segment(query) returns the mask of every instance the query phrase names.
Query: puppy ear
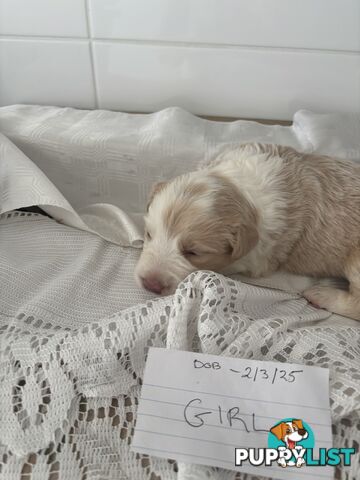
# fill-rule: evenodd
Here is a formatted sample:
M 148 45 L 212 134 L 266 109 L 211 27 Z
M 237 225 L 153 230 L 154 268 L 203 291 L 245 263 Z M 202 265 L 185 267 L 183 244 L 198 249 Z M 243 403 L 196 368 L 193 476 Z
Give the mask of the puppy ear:
M 278 440 L 281 440 L 283 436 L 283 423 L 281 423 L 271 428 L 270 431 L 272 433 L 276 436 Z
M 304 427 L 302 422 L 303 421 L 298 419 L 294 419 L 292 420 L 294 424 L 299 428 L 297 429 L 304 429 Z
M 258 230 L 255 224 L 251 224 L 253 225 L 245 226 L 243 225 L 238 227 L 233 233 L 230 239 L 230 244 L 232 251 L 232 256 L 234 260 L 240 259 L 248 253 L 255 247 L 259 240 Z
M 159 182 L 154 185 L 153 186 L 150 192 L 149 199 L 147 205 L 147 212 L 149 209 L 149 207 L 155 196 L 157 194 L 165 187 L 168 182 L 162 181 L 164 182 Z

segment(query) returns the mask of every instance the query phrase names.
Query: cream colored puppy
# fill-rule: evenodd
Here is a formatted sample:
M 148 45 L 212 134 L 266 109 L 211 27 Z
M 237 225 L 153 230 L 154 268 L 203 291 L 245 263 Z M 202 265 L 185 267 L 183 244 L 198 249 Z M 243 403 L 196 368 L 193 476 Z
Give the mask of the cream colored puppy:
M 255 277 L 266 276 L 279 269 L 298 274 L 320 277 L 346 277 L 351 285 L 347 291 L 327 286 L 315 286 L 305 291 L 304 296 L 313 304 L 339 314 L 360 319 L 360 166 L 355 163 L 323 156 L 302 154 L 288 147 L 257 144 L 247 144 L 223 154 L 207 167 L 157 185 L 154 189 L 145 220 L 146 225 L 144 247 L 136 269 L 136 277 L 141 285 L 157 294 L 171 294 L 181 280 L 193 271 L 203 269 L 226 273 L 237 272 Z

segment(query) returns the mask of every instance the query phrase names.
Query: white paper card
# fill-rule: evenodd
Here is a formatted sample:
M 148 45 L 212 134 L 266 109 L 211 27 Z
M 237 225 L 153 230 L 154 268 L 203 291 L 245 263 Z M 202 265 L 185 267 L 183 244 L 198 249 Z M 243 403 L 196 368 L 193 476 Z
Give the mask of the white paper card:
M 269 431 L 283 420 L 291 422 L 291 418 L 305 422 L 308 433 L 298 429 L 298 434 L 307 435 L 309 441 L 313 440 L 313 459 L 319 458 L 319 448 L 328 449 L 332 447 L 331 421 L 329 403 L 329 369 L 301 365 L 240 359 L 181 351 L 151 348 L 148 355 L 138 412 L 132 450 L 138 452 L 184 462 L 214 466 L 267 477 L 291 480 L 308 479 L 314 480 L 333 479 L 334 472 L 332 466 L 280 466 L 276 460 L 271 466 L 254 466 L 245 460 L 241 466 L 235 466 L 235 447 L 269 448 L 269 438 L 278 439 Z M 278 427 L 279 442 L 290 442 L 282 434 Z

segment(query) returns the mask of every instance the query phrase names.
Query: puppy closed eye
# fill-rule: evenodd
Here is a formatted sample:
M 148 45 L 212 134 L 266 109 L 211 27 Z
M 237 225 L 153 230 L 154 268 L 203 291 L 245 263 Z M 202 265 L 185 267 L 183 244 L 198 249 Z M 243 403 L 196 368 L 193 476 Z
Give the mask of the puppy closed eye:
M 151 234 L 147 231 L 145 231 L 145 237 L 147 240 L 151 240 L 152 239 Z
M 182 251 L 182 254 L 186 257 L 190 257 L 199 256 L 202 254 L 193 250 L 190 250 L 186 249 Z

